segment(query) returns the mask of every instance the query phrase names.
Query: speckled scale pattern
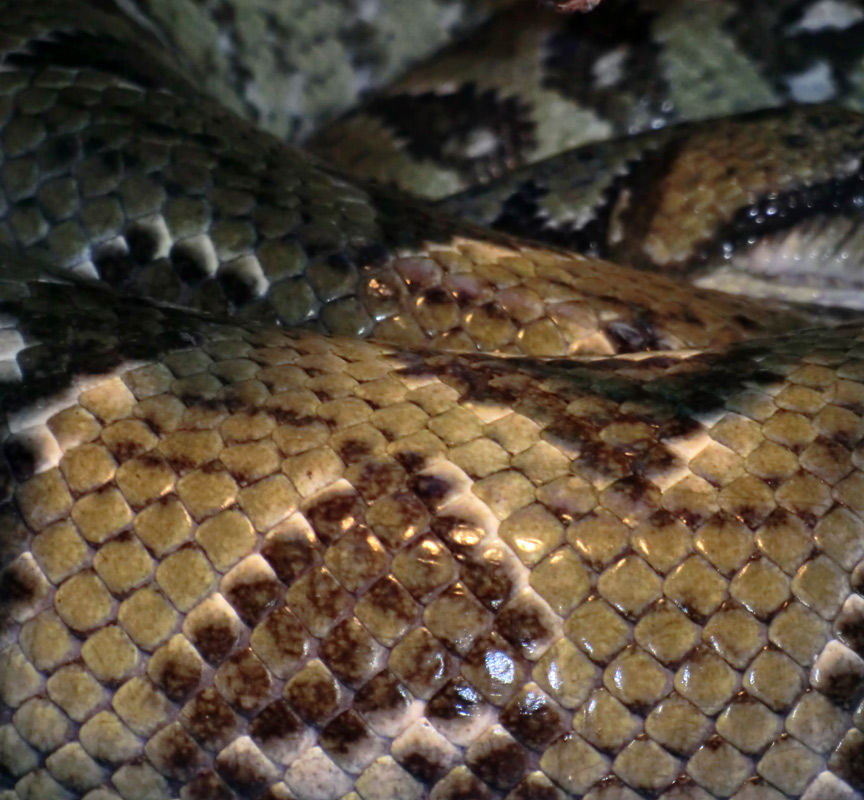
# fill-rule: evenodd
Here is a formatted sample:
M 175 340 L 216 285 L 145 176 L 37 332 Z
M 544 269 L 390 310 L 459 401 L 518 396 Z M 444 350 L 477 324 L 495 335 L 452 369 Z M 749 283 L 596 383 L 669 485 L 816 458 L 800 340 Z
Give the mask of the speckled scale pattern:
M 280 137 L 295 139 L 358 103 L 359 98 L 391 81 L 408 66 L 430 54 L 514 0 L 426 0 L 408 5 L 398 0 L 377 0 L 374 4 L 355 0 L 311 5 L 300 0 L 283 0 L 277 4 L 266 0 L 132 0 L 128 3 L 169 47 L 182 52 L 198 86 L 224 104 Z
M 439 56 L 420 64 L 362 106 L 323 129 L 310 140 L 311 148 L 355 175 L 391 183 L 438 199 L 578 145 L 653 130 L 678 121 L 714 117 L 794 103 L 834 102 L 858 110 L 864 109 L 864 76 L 860 55 L 864 38 L 864 12 L 854 0 L 782 0 L 756 8 L 745 0 L 718 0 L 710 2 L 635 0 L 606 0 L 590 14 L 559 14 L 521 2 Z
M 19 10 L 31 38 L 0 40 L 6 69 L 0 76 L 4 244 L 0 249 L 0 800 L 175 800 L 486 800 L 711 800 L 861 800 L 864 699 L 864 519 L 862 466 L 864 329 L 858 324 L 739 342 L 743 335 L 795 330 L 818 320 L 811 312 L 722 297 L 445 220 L 402 196 L 350 182 L 190 94 L 181 74 L 164 62 L 150 71 L 108 42 L 117 23 L 67 1 Z M 91 278 L 198 310 L 115 294 Z M 93 35 L 90 66 L 80 63 L 79 28 Z M 346 332 L 392 339 L 390 345 L 323 335 Z M 145 52 L 165 35 L 158 25 L 137 41 Z M 205 7 L 225 27 L 228 3 Z M 664 352 L 621 355 L 645 346 Z
M 859 158 L 864 115 L 838 106 L 805 105 L 777 110 L 762 110 L 716 120 L 675 125 L 645 134 L 575 148 L 449 198 L 437 205 L 442 210 L 499 230 L 663 274 L 677 275 L 703 287 L 741 289 L 752 295 L 861 307 L 859 279 L 861 171 Z
M 864 408 L 864 332 L 857 326 L 738 347 L 698 356 L 551 363 L 406 350 L 265 327 L 221 324 L 128 300 L 116 312 L 97 314 L 74 350 L 101 375 L 55 387 L 50 401 L 9 416 L 4 491 L 16 494 L 18 513 L 5 506 L 3 600 L 0 765 L 11 775 L 12 797 L 204 798 L 254 796 L 286 798 L 625 797 L 853 797 L 864 781 L 860 772 L 861 630 L 864 602 L 857 593 L 864 556 L 860 441 Z M 53 318 L 62 306 L 68 319 L 41 342 L 33 333 L 6 351 L 4 374 L 18 373 L 22 390 L 55 371 L 84 317 L 109 299 L 99 289 L 22 277 L 12 261 L 1 289 L 5 319 Z
M 52 65 L 47 50 L 0 76 L 0 140 L 4 158 L 0 178 L 0 238 L 19 251 L 37 254 L 82 276 L 101 279 L 122 290 L 211 312 L 288 325 L 313 324 L 325 332 L 382 338 L 407 344 L 431 343 L 449 348 L 550 355 L 584 352 L 614 353 L 646 347 L 697 347 L 750 334 L 785 329 L 808 315 L 780 308 L 766 319 L 765 306 L 646 277 L 635 272 L 517 241 L 437 216 L 412 199 L 352 183 L 211 103 L 159 88 L 145 88 L 138 62 L 114 64 L 119 76 L 102 70 Z M 55 19 L 37 13 L 22 29 L 50 41 Z M 10 66 L 17 63 L 20 47 L 14 42 L 0 55 Z

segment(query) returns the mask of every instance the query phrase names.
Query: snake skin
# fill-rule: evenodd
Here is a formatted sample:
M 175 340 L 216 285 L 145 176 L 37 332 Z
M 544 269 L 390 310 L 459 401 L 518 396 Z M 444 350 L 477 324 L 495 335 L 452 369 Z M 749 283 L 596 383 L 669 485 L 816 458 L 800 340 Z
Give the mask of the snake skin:
M 36 5 L 12 1 L 0 5 L 0 235 L 0 800 L 423 800 L 711 800 L 861 800 L 864 782 L 864 322 L 825 327 L 819 309 L 733 297 L 474 227 L 388 189 L 352 182 L 196 94 L 175 55 L 161 50 L 159 25 L 69 0 Z M 856 123 L 842 122 L 834 153 L 826 140 L 824 169 L 840 181 L 847 159 L 861 158 Z M 846 3 L 816 2 L 830 16 Z
M 425 0 L 408 4 L 400 0 L 376 0 L 375 4 L 358 0 L 312 4 L 298 0 L 200 0 L 123 0 L 122 5 L 138 20 L 142 21 L 166 46 L 181 56 L 197 87 L 280 137 L 295 137 L 311 131 L 322 122 L 355 105 L 364 93 L 388 83 L 409 65 L 432 52 L 514 0 Z
M 607 0 L 589 15 L 563 15 L 536 9 L 532 3 L 520 3 L 432 61 L 421 64 L 358 110 L 320 131 L 309 143 L 313 150 L 354 175 L 391 183 L 432 198 L 443 197 L 521 166 L 588 142 L 653 130 L 677 121 L 720 116 L 792 103 L 831 102 L 864 111 L 864 69 L 860 57 L 864 40 L 864 9 L 857 0 L 778 0 L 772 3 L 743 0 Z
M 864 120 L 862 114 L 832 106 L 810 105 L 788 109 L 761 111 L 715 120 L 671 126 L 651 133 L 576 148 L 444 200 L 437 207 L 483 225 L 654 272 L 680 277 L 701 286 L 836 306 L 862 308 L 861 264 L 864 175 L 860 158 Z M 713 187 L 718 178 L 725 186 L 721 194 Z

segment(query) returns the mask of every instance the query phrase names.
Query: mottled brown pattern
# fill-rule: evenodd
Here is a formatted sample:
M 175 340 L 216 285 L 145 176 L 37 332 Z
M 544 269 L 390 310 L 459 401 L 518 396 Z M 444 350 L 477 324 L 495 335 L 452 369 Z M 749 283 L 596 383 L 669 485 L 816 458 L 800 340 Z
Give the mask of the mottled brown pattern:
M 5 800 L 454 800 L 709 800 L 857 800 L 863 790 L 861 705 L 864 695 L 863 326 L 801 328 L 823 321 L 818 311 L 730 298 L 471 227 L 388 190 L 354 184 L 196 96 L 158 48 L 160 20 L 137 36 L 106 2 L 98 12 L 70 0 L 30 6 L 8 0 L 0 48 L 0 234 L 0 799 Z M 817 198 L 754 132 L 773 125 L 815 180 L 855 205 L 856 118 L 819 109 L 757 119 L 749 132 L 692 139 L 649 151 L 630 197 L 604 221 L 657 247 L 671 230 L 703 244 L 745 197 L 758 217 L 776 200 L 788 211 Z M 702 33 L 720 51 L 727 35 L 754 46 L 728 1 L 661 8 L 606 1 L 592 31 L 559 22 L 538 56 L 548 70 L 539 101 L 569 117 L 569 96 L 593 97 L 607 117 L 629 121 L 629 101 L 641 94 L 641 119 L 677 114 L 658 91 L 682 81 L 681 61 L 658 45 L 682 36 L 675 15 L 709 15 Z M 442 143 L 460 168 L 516 163 L 545 133 L 528 118 L 527 99 L 478 84 L 428 92 L 444 101 L 425 118 L 415 91 L 408 134 L 422 134 L 421 156 Z M 859 24 L 854 6 L 787 0 L 766 61 L 784 65 L 778 81 L 792 80 L 781 44 L 835 29 L 839 63 Z M 222 1 L 183 12 L 215 23 L 226 60 L 237 64 L 262 10 L 252 1 L 242 16 Z M 721 148 L 730 183 L 681 199 L 707 162 L 689 155 Z M 527 21 L 489 47 L 521 57 L 539 11 L 525 6 L 509 18 Z M 658 84 L 645 67 L 622 95 L 610 92 L 639 52 L 669 69 Z M 493 141 L 476 113 L 488 108 L 514 136 Z M 596 69 L 592 83 L 567 85 L 575 61 Z M 756 3 L 753 22 L 773 26 L 777 13 Z M 266 35 L 283 33 L 283 9 L 273 7 Z M 666 191 L 650 195 L 642 184 L 664 175 Z M 96 276 L 147 301 L 84 281 Z M 826 118 L 848 135 L 818 137 Z M 257 70 L 234 85 L 264 86 Z M 265 35 L 260 58 L 275 51 Z

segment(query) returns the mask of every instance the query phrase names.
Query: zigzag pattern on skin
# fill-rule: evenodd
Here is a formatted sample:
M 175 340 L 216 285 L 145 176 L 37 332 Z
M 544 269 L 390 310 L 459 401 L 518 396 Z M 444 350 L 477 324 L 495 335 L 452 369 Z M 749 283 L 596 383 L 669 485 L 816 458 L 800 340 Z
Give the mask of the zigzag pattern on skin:
M 720 120 L 682 124 L 642 135 L 576 148 L 440 202 L 439 209 L 486 226 L 663 274 L 674 275 L 699 285 L 761 296 L 860 308 L 861 233 L 862 179 L 860 152 L 864 118 L 856 112 L 820 105 L 754 112 Z M 723 192 L 716 192 L 711 176 L 722 176 Z
M 264 0 L 124 0 L 120 4 L 160 38 L 167 48 L 183 56 L 185 68 L 194 75 L 197 87 L 281 138 L 297 138 L 357 104 L 359 98 L 393 80 L 408 66 L 430 54 L 514 0 L 430 0 L 408 4 L 395 0 L 378 0 L 372 5 L 359 0 L 337 3 L 311 4 L 296 0 L 275 3 Z
M 864 329 L 860 320 L 837 328 L 814 327 L 827 312 L 726 296 L 466 225 L 396 193 L 353 183 L 195 94 L 146 32 L 72 0 L 40 6 L 4 2 L 0 101 L 2 274 L 0 278 L 0 796 L 17 800 L 224 800 L 488 800 L 784 798 L 860 800 L 863 787 L 864 583 Z
M 864 17 L 857 3 L 787 0 L 755 8 L 745 0 L 693 3 L 686 0 L 658 3 L 647 0 L 608 0 L 587 16 L 537 12 L 530 3 L 519 4 L 426 64 L 422 64 L 343 119 L 325 128 L 309 142 L 313 150 L 356 176 L 391 183 L 436 199 L 587 142 L 649 131 L 678 121 L 721 116 L 797 102 L 834 102 L 861 111 L 864 80 L 860 58 L 864 33 Z

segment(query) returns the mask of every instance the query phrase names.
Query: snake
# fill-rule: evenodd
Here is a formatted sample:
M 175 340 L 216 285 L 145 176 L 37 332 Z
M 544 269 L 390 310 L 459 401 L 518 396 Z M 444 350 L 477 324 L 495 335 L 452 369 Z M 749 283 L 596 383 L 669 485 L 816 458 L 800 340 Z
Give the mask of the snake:
M 4 0 L 0 5 L 0 792 L 1 800 L 566 800 L 791 800 L 859 800 L 864 792 L 864 330 L 860 315 L 862 7 L 851 0 L 761 2 L 605 0 L 588 14 L 565 15 L 509 2 L 347 3 Z

